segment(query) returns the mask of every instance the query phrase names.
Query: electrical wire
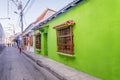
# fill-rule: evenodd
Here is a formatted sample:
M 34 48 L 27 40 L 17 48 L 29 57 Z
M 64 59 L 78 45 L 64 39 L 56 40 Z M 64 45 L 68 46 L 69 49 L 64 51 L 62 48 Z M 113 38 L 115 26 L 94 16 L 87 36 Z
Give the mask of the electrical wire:
M 22 12 L 25 10 L 28 5 L 30 1 L 31 0 L 28 0 L 26 4 L 22 10 Z
M 33 0 L 31 4 L 30 5 L 29 4 L 30 2 L 30 0 L 28 0 L 23 8 L 21 8 L 21 12 L 23 16 L 22 16 L 24 19 L 25 20 L 21 22 L 21 17 L 20 19 L 21 15 L 20 13 L 16 26 L 19 25 L 19 27 L 21 27 L 21 23 L 25 22 L 23 23 L 26 25 L 27 25 L 26 20 L 24 14 L 25 16 L 24 10 L 25 12 L 25 9 L 27 13 L 28 9 L 30 9 L 31 5 L 32 7 L 33 1 L 36 1 L 34 0 Z M 10 0 L 15 4 L 15 7 L 16 5 L 18 9 L 19 5 L 23 6 L 22 5 L 22 3 L 20 4 L 16 4 L 20 2 L 15 2 L 14 0 Z M 29 6 L 28 8 L 28 4 Z M 27 9 L 26 9 L 26 8 L 27 8 Z
M 24 11 L 24 15 L 27 13 L 32 6 L 34 4 L 35 0 L 32 0 L 31 3 L 32 4 L 29 4 L 28 8 Z
M 9 0 L 7 0 L 7 17 L 9 17 Z
M 13 0 L 11 0 L 16 6 L 17 7 L 18 7 L 17 3 Z

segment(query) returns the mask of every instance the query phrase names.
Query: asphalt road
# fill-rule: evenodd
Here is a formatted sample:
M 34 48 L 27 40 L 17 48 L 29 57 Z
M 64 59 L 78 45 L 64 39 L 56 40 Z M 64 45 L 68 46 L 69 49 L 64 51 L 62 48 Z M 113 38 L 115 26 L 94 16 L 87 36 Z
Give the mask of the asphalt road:
M 2 52 L 0 55 L 0 80 L 60 80 L 52 74 L 50 72 L 39 66 L 26 56 L 24 54 L 20 54 L 17 48 L 11 47 L 6 47 Z

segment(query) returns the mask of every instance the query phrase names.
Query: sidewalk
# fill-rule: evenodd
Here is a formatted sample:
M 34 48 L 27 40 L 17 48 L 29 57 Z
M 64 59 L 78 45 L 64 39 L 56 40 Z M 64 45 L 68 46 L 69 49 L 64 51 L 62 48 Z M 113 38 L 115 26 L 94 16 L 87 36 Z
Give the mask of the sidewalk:
M 23 51 L 23 53 L 34 61 L 40 66 L 44 67 L 45 68 L 51 72 L 61 80 L 102 80 L 97 78 L 82 72 L 76 70 L 61 63 L 60 63 L 48 58 L 34 53 L 26 51 Z

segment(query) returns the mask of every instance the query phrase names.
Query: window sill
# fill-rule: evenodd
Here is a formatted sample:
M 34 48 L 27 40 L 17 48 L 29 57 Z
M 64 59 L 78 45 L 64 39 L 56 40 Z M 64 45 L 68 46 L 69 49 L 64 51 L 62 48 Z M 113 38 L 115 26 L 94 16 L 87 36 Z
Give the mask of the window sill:
M 74 58 L 75 56 L 76 55 L 65 54 L 66 53 L 57 52 L 57 54 L 70 57 Z
M 41 49 L 38 49 L 36 48 L 37 51 L 41 51 Z

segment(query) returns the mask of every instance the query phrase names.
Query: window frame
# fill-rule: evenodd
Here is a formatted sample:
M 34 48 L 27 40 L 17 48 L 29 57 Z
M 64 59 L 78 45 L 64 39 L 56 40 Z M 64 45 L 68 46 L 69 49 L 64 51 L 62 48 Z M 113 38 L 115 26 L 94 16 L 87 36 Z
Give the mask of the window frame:
M 56 33 L 57 33 L 57 52 L 61 52 L 66 54 L 70 54 L 73 55 L 73 33 L 72 33 L 72 27 L 68 26 L 67 27 L 63 27 L 64 28 L 56 29 Z M 60 35 L 61 32 L 63 32 L 64 33 L 65 29 L 69 29 L 69 32 L 68 32 L 69 34 L 66 35 L 64 34 L 63 35 Z M 66 41 L 67 39 L 69 39 L 69 42 L 67 44 Z M 59 30 L 61 30 L 61 32 Z M 62 31 L 63 29 L 64 31 Z M 60 32 L 60 33 L 59 32 Z M 62 49 L 61 49 L 62 48 Z
M 69 20 L 61 24 L 55 26 L 52 28 L 56 29 L 56 33 L 57 43 L 57 52 L 64 53 L 65 54 L 74 55 L 74 50 L 73 37 L 73 29 L 72 28 L 75 23 L 73 20 Z M 68 28 L 69 29 L 69 33 L 68 31 L 69 34 L 64 34 L 64 33 L 68 33 L 66 32 L 63 32 L 63 34 L 64 35 L 60 36 L 59 30 L 61 30 L 61 33 L 63 29 L 63 31 L 67 31 L 68 30 L 64 30 Z M 66 41 L 68 38 L 69 42 Z M 62 40 L 62 38 L 63 38 L 63 39 Z M 61 43 L 62 43 L 62 44 L 61 45 Z M 67 44 L 66 45 L 66 43 L 67 43 Z
M 30 42 L 30 46 L 33 46 L 33 36 L 32 34 L 29 38 Z
M 35 45 L 36 49 L 41 49 L 41 34 L 39 32 L 36 36 L 36 41 L 35 39 L 36 43 L 36 47 Z

